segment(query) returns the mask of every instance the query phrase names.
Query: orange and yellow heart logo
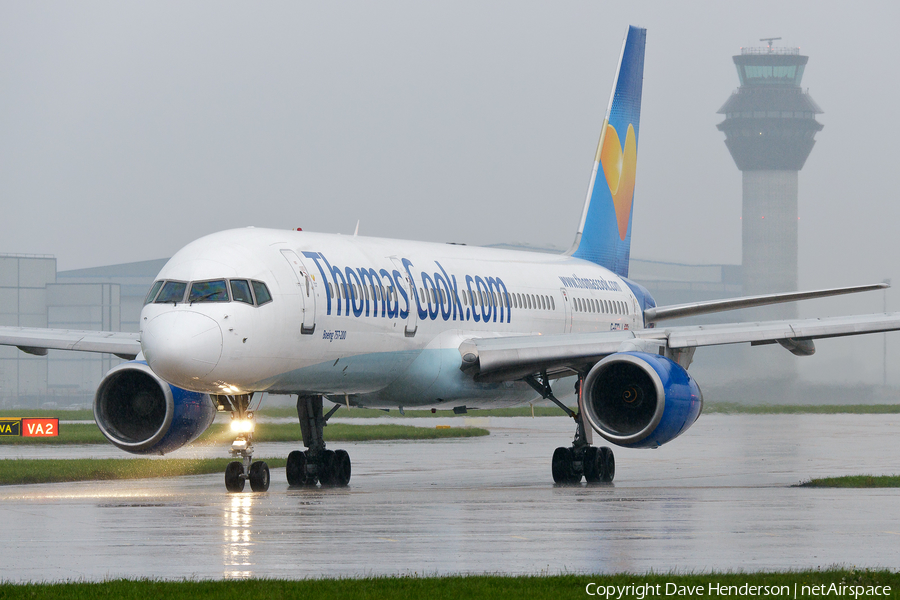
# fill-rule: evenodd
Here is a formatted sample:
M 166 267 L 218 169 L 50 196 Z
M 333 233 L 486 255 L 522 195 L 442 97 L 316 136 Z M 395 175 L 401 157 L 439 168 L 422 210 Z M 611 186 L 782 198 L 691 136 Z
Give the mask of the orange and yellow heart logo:
M 614 204 L 620 239 L 624 241 L 626 237 L 632 206 L 636 169 L 636 138 L 633 126 L 629 123 L 623 150 L 618 134 L 614 127 L 608 124 L 605 139 L 599 157 Z

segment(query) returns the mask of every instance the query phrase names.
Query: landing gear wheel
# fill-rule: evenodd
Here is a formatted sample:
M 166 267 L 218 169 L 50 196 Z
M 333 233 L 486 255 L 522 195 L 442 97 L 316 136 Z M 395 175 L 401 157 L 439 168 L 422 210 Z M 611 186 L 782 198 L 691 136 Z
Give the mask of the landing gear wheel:
M 345 450 L 338 450 L 334 452 L 334 460 L 332 464 L 333 473 L 332 484 L 339 486 L 344 486 L 348 485 L 351 475 L 351 463 L 349 455 Z
M 608 483 L 613 481 L 615 474 L 615 459 L 612 449 L 608 447 L 600 447 L 599 451 L 600 481 Z
M 233 461 L 228 464 L 225 471 L 225 482 L 227 491 L 233 493 L 242 492 L 244 488 L 245 482 L 243 476 L 243 464 L 237 461 Z
M 305 484 L 307 476 L 306 473 L 306 467 L 307 461 L 305 453 L 300 451 L 291 451 L 287 457 L 286 470 L 286 475 L 289 486 L 293 487 Z
M 330 450 L 326 450 L 322 452 L 318 473 L 319 482 L 324 486 L 328 486 L 336 483 L 334 479 L 335 475 L 334 468 L 335 452 Z
M 558 484 L 563 484 L 571 482 L 573 467 L 573 458 L 571 449 L 563 447 L 558 447 L 553 454 L 551 466 L 554 482 Z
M 270 481 L 270 474 L 269 469 L 266 463 L 262 461 L 252 462 L 249 473 L 249 478 L 251 490 L 255 492 L 264 492 L 268 490 Z
M 593 483 L 600 482 L 602 478 L 600 459 L 600 453 L 597 447 L 589 446 L 584 450 L 583 463 L 584 478 L 589 483 Z

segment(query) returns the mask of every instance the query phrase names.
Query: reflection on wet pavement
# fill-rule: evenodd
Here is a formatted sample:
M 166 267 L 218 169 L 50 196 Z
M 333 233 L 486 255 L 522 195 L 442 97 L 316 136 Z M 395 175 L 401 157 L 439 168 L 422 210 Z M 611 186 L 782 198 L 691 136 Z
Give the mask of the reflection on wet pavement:
M 3 578 L 14 581 L 120 577 L 212 578 L 356 576 L 378 574 L 594 572 L 783 569 L 832 565 L 900 567 L 900 490 L 823 490 L 788 487 L 812 476 L 898 472 L 896 444 L 900 427 L 899 415 L 707 415 L 682 437 L 659 450 L 617 450 L 616 485 L 554 487 L 548 467 L 553 448 L 571 442 L 572 421 L 565 418 L 487 419 L 492 436 L 457 440 L 334 444 L 349 451 L 354 464 L 351 486 L 341 489 L 288 489 L 283 469 L 273 469 L 269 493 L 226 494 L 222 474 L 152 480 L 0 487 L 0 516 L 5 544 Z M 6 447 L 0 447 L 0 458 L 18 456 L 39 457 L 128 456 L 111 447 Z M 258 444 L 257 456 L 283 456 L 300 444 Z M 225 456 L 227 449 L 203 447 L 180 451 L 172 456 Z M 422 419 L 426 427 L 439 422 Z

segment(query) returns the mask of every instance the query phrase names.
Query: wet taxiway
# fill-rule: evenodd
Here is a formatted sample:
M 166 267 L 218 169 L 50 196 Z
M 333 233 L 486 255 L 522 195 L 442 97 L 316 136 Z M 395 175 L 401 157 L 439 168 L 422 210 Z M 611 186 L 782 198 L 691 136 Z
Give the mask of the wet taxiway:
M 357 576 L 379 574 L 617 572 L 785 569 L 833 565 L 900 567 L 900 490 L 809 489 L 789 487 L 812 476 L 898 473 L 900 415 L 706 415 L 683 437 L 658 450 L 617 450 L 616 485 L 553 486 L 548 465 L 554 447 L 571 442 L 572 422 L 564 418 L 468 419 L 471 424 L 489 427 L 492 436 L 459 440 L 341 444 L 354 460 L 351 486 L 343 489 L 288 489 L 282 468 L 273 471 L 269 493 L 226 494 L 222 474 L 153 480 L 0 487 L 3 579 L 15 581 L 131 577 L 196 578 Z M 125 456 L 113 447 L 0 447 L 0 458 L 22 457 Z M 293 444 L 258 444 L 257 456 L 287 455 Z M 225 455 L 224 449 L 183 450 L 172 456 Z M 426 418 L 417 424 L 432 426 L 441 422 Z

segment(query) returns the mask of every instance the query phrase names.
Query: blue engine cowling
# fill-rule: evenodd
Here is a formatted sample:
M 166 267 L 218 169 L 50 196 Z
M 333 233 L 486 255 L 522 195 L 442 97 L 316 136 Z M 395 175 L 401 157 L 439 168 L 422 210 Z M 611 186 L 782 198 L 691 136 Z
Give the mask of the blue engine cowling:
M 608 441 L 620 446 L 632 448 L 655 448 L 670 441 L 688 429 L 698 418 L 702 409 L 702 395 L 698 385 L 683 367 L 663 356 L 638 352 L 622 352 L 608 356 L 594 366 L 585 379 L 583 400 L 585 415 L 592 428 Z
M 171 385 L 160 379 L 144 361 L 131 361 L 117 366 L 110 370 L 101 382 L 95 395 L 93 406 L 95 420 L 101 431 L 110 442 L 121 449 L 134 454 L 165 454 L 190 443 L 206 430 L 213 421 L 217 409 L 207 394 L 191 392 Z

